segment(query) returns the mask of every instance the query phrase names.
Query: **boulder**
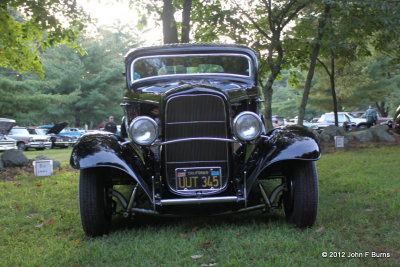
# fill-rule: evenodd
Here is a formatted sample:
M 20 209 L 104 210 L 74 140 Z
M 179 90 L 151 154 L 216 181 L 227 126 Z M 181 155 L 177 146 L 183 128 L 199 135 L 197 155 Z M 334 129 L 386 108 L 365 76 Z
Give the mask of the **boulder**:
M 18 150 L 7 150 L 1 155 L 1 159 L 4 165 L 4 167 L 15 167 L 24 166 L 28 164 L 29 162 L 28 158 L 22 152 Z
M 368 129 L 365 130 L 352 132 L 348 133 L 348 136 L 350 136 L 357 140 L 361 142 L 372 142 L 374 139 L 372 132 Z
M 370 128 L 370 129 L 376 141 L 389 142 L 394 142 L 397 140 L 392 136 L 388 133 L 388 131 L 389 127 L 386 125 L 377 125 Z
M 3 161 L 2 161 L 0 157 L 0 171 L 1 171 L 5 170 Z
M 345 145 L 349 140 L 350 142 L 353 138 L 352 136 L 348 136 L 347 133 L 344 128 L 335 126 L 336 125 L 331 125 L 327 127 L 320 133 L 320 135 L 319 136 L 321 141 L 324 142 L 329 142 L 334 140 L 334 136 L 343 136 L 345 137 L 344 142 L 345 140 Z
M 40 155 L 36 156 L 33 160 L 33 161 L 40 160 L 52 160 L 53 162 L 53 170 L 58 169 L 61 167 L 61 163 L 58 161 L 50 158 L 44 155 Z

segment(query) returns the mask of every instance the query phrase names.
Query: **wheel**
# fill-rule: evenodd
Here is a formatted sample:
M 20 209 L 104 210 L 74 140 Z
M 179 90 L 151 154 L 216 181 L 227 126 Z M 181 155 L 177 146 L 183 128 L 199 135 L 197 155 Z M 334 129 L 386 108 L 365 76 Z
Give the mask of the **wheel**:
M 17 145 L 18 150 L 23 151 L 27 150 L 26 149 L 26 147 L 25 143 L 21 142 L 20 141 Z
M 108 233 L 111 227 L 112 211 L 112 203 L 111 199 L 108 195 L 108 190 L 111 186 L 107 186 L 105 180 L 96 169 L 85 169 L 80 171 L 79 190 L 79 201 L 81 221 L 85 234 L 92 237 L 104 235 Z
M 294 224 L 298 227 L 303 228 L 312 226 L 316 219 L 318 204 L 318 177 L 315 162 L 305 161 L 298 161 L 291 164 L 289 169 L 291 170 L 286 177 L 286 183 L 287 189 L 283 194 L 283 205 L 287 221 Z
M 367 125 L 365 124 L 361 124 L 356 127 L 359 129 L 366 129 L 367 127 Z

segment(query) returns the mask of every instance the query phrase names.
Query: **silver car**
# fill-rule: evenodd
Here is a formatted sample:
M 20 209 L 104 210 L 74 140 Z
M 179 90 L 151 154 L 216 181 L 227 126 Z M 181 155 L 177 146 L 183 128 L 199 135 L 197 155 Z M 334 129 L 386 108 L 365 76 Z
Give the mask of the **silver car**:
M 15 124 L 15 120 L 3 118 L 0 118 L 0 151 L 10 150 L 15 149 L 17 149 L 17 141 L 7 136 L 11 129 Z
M 11 129 L 9 136 L 17 141 L 17 146 L 19 150 L 23 151 L 29 148 L 34 148 L 38 150 L 50 149 L 52 144 L 50 138 L 50 136 L 44 135 L 34 135 L 30 134 L 27 128 L 23 127 L 15 127 Z

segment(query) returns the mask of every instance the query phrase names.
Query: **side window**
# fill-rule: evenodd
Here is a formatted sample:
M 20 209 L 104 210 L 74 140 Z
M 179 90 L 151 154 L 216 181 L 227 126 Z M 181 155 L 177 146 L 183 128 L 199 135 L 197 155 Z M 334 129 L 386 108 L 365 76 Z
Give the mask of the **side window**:
M 339 114 L 338 117 L 338 122 L 342 123 L 346 121 L 347 121 L 347 120 L 344 114 Z
M 334 116 L 332 114 L 328 114 L 327 116 L 326 114 L 326 122 L 330 122 L 330 123 L 334 122 Z

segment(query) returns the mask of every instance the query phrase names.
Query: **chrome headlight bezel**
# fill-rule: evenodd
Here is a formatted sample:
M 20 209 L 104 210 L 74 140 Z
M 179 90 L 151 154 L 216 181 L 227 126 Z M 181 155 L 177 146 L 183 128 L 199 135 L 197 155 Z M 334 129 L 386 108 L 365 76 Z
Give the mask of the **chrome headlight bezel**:
M 245 111 L 240 113 L 234 118 L 232 127 L 233 131 L 234 134 L 236 138 L 242 141 L 251 141 L 256 139 L 262 134 L 264 130 L 264 126 L 262 121 L 261 119 L 256 113 L 248 111 Z M 250 136 L 245 136 L 242 131 L 244 130 L 243 125 L 240 125 L 241 121 L 244 117 L 252 118 L 256 124 L 257 128 L 254 133 Z
M 157 139 L 158 135 L 158 127 L 157 122 L 153 119 L 149 117 L 145 116 L 139 116 L 134 119 L 133 119 L 129 125 L 128 131 L 128 135 L 131 140 L 135 143 L 139 145 L 144 145 L 142 146 L 151 145 Z M 135 131 L 137 131 L 139 126 L 138 123 L 144 122 L 142 121 L 148 122 L 147 126 L 149 126 L 151 130 L 149 131 L 150 133 L 150 137 L 145 140 L 141 140 L 136 137 L 135 135 Z

